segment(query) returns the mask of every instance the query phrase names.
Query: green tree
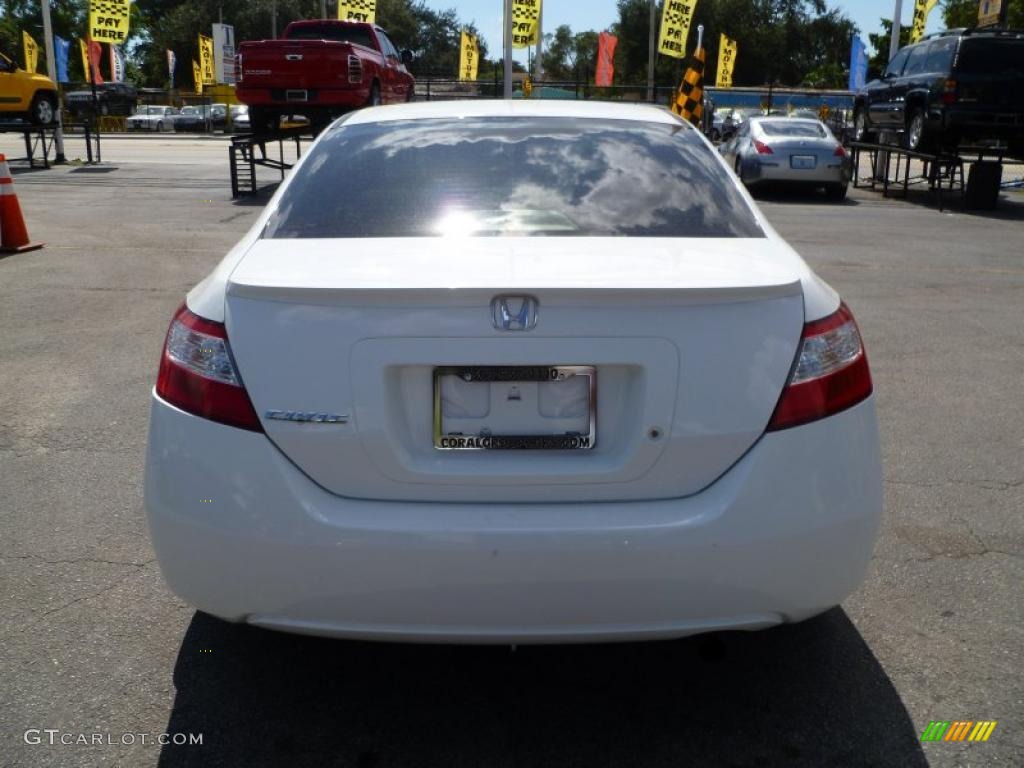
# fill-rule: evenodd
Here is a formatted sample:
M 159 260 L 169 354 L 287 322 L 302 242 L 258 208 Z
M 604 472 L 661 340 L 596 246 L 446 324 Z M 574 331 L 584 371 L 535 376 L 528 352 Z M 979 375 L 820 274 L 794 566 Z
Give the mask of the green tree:
M 555 32 L 544 36 L 544 48 L 542 52 L 543 71 L 546 78 L 550 80 L 574 80 L 593 76 L 596 59 L 598 40 L 598 33 L 592 30 L 574 34 L 568 25 L 560 25 Z
M 973 27 L 977 24 L 979 5 L 978 0 L 946 0 L 943 10 L 944 18 L 947 28 Z M 1024 0 L 1009 0 L 1007 27 L 1018 29 L 1024 27 Z
M 768 82 L 796 86 L 812 80 L 832 84 L 843 82 L 848 67 L 850 38 L 858 31 L 856 25 L 840 11 L 828 9 L 824 0 L 698 0 L 687 44 L 688 53 L 696 46 L 697 26 L 704 24 L 707 80 L 713 81 L 717 64 L 720 33 L 738 41 L 739 49 L 733 80 L 735 85 L 762 85 Z M 618 0 L 619 19 L 617 27 L 620 39 L 616 57 L 616 70 L 624 82 L 639 83 L 646 81 L 649 21 L 649 3 L 645 0 Z M 656 83 L 661 86 L 677 84 L 685 67 L 685 62 L 658 54 L 656 66 Z

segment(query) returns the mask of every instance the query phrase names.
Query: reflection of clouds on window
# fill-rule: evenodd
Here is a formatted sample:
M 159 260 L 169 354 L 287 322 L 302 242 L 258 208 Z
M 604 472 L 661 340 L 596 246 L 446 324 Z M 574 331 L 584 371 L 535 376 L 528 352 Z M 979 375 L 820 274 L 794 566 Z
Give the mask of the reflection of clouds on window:
M 448 235 L 487 236 L 516 234 L 597 236 L 756 237 L 763 236 L 742 196 L 715 155 L 692 130 L 675 125 L 629 121 L 557 118 L 436 119 L 342 126 L 325 136 L 297 178 L 293 179 L 267 229 L 267 237 L 389 237 Z

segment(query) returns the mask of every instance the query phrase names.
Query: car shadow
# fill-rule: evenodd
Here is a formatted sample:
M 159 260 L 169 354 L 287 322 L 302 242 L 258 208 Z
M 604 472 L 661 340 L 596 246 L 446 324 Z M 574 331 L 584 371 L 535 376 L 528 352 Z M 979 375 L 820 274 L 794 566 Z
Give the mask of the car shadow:
M 988 219 L 1008 221 L 1024 221 L 1024 192 L 1005 190 L 1000 195 L 995 209 L 989 210 L 970 208 L 957 191 L 946 191 L 943 197 L 942 206 L 943 211 Z M 889 198 L 928 208 L 940 209 L 936 193 L 923 188 L 911 188 L 904 198 L 902 188 L 891 188 Z M 882 198 L 881 187 L 877 187 L 877 192 L 880 199 Z
M 860 203 L 856 200 L 848 197 L 838 200 L 831 198 L 821 189 L 768 184 L 763 183 L 748 189 L 757 202 L 767 202 L 785 204 L 818 204 L 839 207 L 857 207 Z
M 877 765 L 923 766 L 927 764 L 913 723 L 882 667 L 844 612 L 838 608 L 805 623 L 754 633 L 731 632 L 668 642 L 597 645 L 490 647 L 361 643 L 286 635 L 222 622 L 200 613 L 194 615 L 180 649 L 174 672 L 176 695 L 166 732 L 202 734 L 202 746 L 165 746 L 160 754 L 159 766 L 405 766 L 620 766 Z

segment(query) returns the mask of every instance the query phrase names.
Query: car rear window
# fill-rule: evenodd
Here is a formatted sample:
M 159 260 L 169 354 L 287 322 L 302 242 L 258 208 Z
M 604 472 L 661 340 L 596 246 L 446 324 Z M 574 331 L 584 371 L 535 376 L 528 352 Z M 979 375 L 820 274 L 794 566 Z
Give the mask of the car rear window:
M 286 39 L 291 40 L 327 40 L 352 43 L 369 47 L 375 48 L 367 27 L 357 25 L 324 24 L 320 25 L 304 25 L 296 27 L 288 31 Z
M 527 235 L 554 236 L 764 237 L 751 210 L 718 157 L 688 125 L 619 120 L 551 118 L 440 118 L 338 126 L 323 136 L 283 194 L 263 236 L 275 238 L 417 237 L 452 234 L 479 236 Z
M 812 138 L 825 138 L 827 135 L 824 127 L 816 123 L 781 120 L 761 121 L 759 125 L 763 133 L 769 136 Z
M 957 63 L 957 71 L 966 74 L 997 74 L 1003 76 L 1024 77 L 1024 39 L 976 38 L 978 39 L 963 39 Z

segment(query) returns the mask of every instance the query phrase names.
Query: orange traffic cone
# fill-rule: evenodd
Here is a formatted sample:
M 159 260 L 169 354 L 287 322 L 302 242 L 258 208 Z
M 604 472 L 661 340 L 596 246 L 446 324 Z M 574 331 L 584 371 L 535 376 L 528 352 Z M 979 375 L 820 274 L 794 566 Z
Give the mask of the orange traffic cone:
M 0 254 L 20 253 L 37 249 L 43 247 L 43 243 L 31 243 L 13 184 L 13 180 L 4 155 L 0 153 Z

